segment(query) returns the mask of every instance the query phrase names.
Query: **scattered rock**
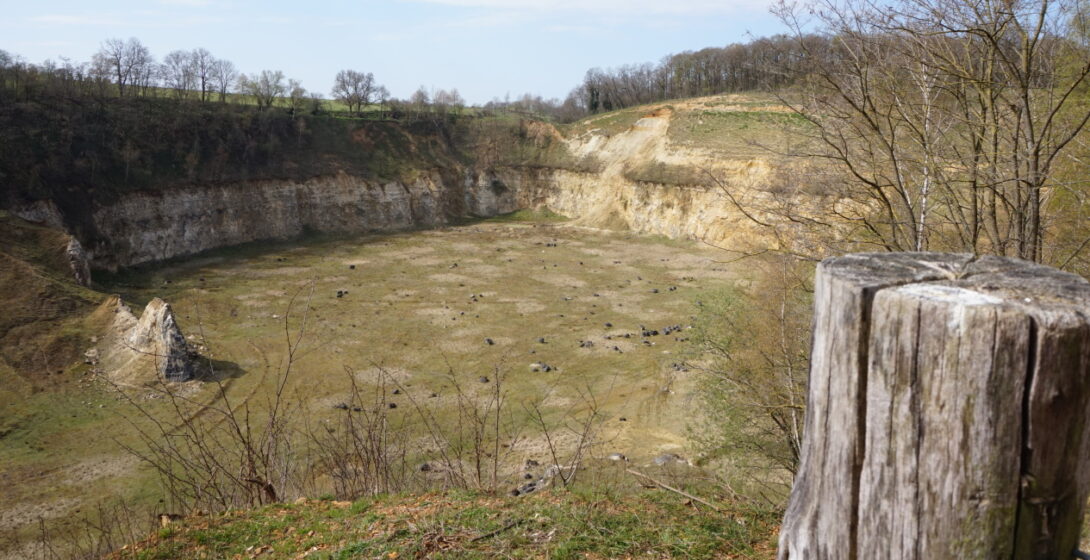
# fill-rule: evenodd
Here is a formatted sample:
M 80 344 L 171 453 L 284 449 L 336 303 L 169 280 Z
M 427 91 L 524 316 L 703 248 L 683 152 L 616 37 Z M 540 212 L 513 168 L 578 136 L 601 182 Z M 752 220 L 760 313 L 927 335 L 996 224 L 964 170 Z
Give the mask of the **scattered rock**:
M 489 338 L 485 338 L 485 343 L 490 346 L 494 345 L 495 343 L 493 339 Z
M 627 461 L 627 457 L 621 453 L 612 453 L 607 456 L 607 460 L 616 461 Z
M 490 379 L 486 376 L 483 376 L 479 377 L 479 382 L 482 383 L 489 383 L 490 381 Z

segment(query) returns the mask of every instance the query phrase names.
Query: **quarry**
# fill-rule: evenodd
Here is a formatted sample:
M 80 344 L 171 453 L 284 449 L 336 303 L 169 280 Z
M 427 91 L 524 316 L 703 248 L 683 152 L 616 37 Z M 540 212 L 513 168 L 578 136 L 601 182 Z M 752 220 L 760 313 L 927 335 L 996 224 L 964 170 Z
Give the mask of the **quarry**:
M 690 116 L 737 112 L 736 98 L 695 99 L 680 106 L 643 107 L 597 124 L 593 118 L 563 133 L 546 123 L 522 125 L 530 149 L 565 154 L 563 161 L 577 164 L 463 166 L 414 171 L 408 179 L 380 180 L 344 172 L 305 179 L 181 184 L 167 188 L 119 193 L 74 214 L 49 198 L 12 205 L 6 217 L 24 245 L 36 234 L 65 245 L 57 257 L 24 256 L 24 262 L 44 283 L 68 285 L 69 300 L 45 310 L 65 327 L 52 356 L 7 354 L 17 370 L 56 370 L 76 382 L 9 384 L 4 477 L 19 489 L 2 497 L 3 530 L 25 535 L 39 518 L 59 523 L 118 492 L 137 503 L 154 490 L 155 472 L 123 449 L 140 446 L 140 431 L 168 419 L 179 405 L 194 418 L 212 418 L 205 408 L 238 410 L 262 419 L 270 402 L 282 402 L 310 428 L 339 426 L 347 415 L 378 411 L 407 438 L 403 452 L 419 484 L 436 489 L 466 477 L 516 493 L 533 491 L 557 475 L 525 466 L 557 463 L 557 455 L 579 450 L 582 462 L 691 469 L 700 459 L 687 440 L 698 414 L 696 373 L 703 361 L 691 338 L 702 300 L 752 277 L 719 246 L 756 247 L 775 241 L 722 198 L 721 186 L 698 178 L 709 173 L 738 191 L 760 193 L 778 180 L 766 156 L 743 140 L 732 146 L 708 147 L 673 139 L 670 126 L 700 129 Z M 445 456 L 431 426 L 465 421 L 466 403 L 500 401 L 508 411 L 492 427 L 491 474 Z M 326 492 L 345 482 L 328 473 L 314 480 Z M 778 110 L 768 102 L 744 107 L 746 113 Z M 574 417 L 586 420 L 584 433 L 565 427 Z M 656 176 L 647 162 L 662 162 Z

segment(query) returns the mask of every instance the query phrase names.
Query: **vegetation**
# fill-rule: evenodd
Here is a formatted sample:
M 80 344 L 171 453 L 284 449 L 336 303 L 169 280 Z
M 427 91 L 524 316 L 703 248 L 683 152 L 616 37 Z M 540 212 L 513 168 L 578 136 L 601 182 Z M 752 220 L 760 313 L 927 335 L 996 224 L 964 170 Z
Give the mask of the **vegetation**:
M 845 211 L 843 218 L 860 223 L 859 240 L 892 251 L 935 249 L 1008 255 L 1041 262 L 1053 258 L 1045 243 L 1050 220 L 1047 201 L 1057 189 L 1055 174 L 1071 144 L 1090 122 L 1090 107 L 1077 101 L 1090 87 L 1090 48 L 1076 33 L 1085 16 L 1085 3 L 1024 1 L 1010 3 L 908 0 L 880 6 L 864 2 L 819 1 L 800 9 L 784 4 L 778 13 L 792 29 L 812 72 L 791 107 L 814 125 L 819 148 L 810 153 L 840 165 L 840 174 L 829 187 L 857 205 Z M 838 56 L 828 56 L 828 47 L 817 49 L 806 31 L 811 28 L 807 14 L 815 14 Z
M 676 497 L 656 494 L 639 494 L 617 497 L 584 491 L 560 492 L 520 499 L 454 492 L 408 496 L 384 496 L 352 502 L 309 500 L 211 516 L 196 517 L 165 526 L 152 538 L 110 555 L 110 559 L 213 558 L 259 554 L 268 558 L 295 558 L 305 554 L 312 558 L 491 557 L 532 558 L 636 557 L 650 558 L 774 558 L 774 531 L 779 515 L 768 510 L 744 509 L 728 513 L 711 511 L 698 505 L 682 505 Z
M 809 282 L 813 267 L 788 257 L 751 259 L 751 278 L 713 294 L 701 301 L 695 338 L 703 352 L 696 366 L 704 373 L 700 393 L 702 414 L 693 427 L 693 438 L 703 450 L 702 462 L 715 467 L 731 479 L 734 487 L 744 494 L 759 496 L 773 504 L 782 504 L 799 464 L 805 411 L 811 308 Z
M 0 316 L 0 373 L 5 381 L 0 388 L 0 406 L 8 406 L 18 400 L 20 393 L 30 388 L 44 388 L 59 382 L 74 363 L 81 362 L 85 342 L 97 325 L 87 317 L 100 300 L 98 294 L 75 284 L 65 252 L 69 237 L 55 229 L 28 223 L 0 210 L 0 306 L 5 310 Z M 0 423 L 0 432 L 10 427 Z

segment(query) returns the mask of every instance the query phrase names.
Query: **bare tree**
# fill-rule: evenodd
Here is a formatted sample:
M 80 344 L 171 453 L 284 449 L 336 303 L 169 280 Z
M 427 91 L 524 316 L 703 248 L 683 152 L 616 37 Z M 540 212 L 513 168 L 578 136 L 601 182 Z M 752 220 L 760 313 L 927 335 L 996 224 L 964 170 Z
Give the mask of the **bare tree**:
M 841 198 L 857 203 L 838 208 L 841 217 L 862 225 L 874 243 L 891 250 L 943 249 L 1016 256 L 1041 261 L 1047 228 L 1046 201 L 1054 189 L 1053 172 L 1062 153 L 1090 121 L 1090 107 L 1076 101 L 1090 79 L 1090 54 L 1085 45 L 1066 38 L 1066 27 L 1086 9 L 1076 2 L 1040 0 L 898 0 L 888 4 L 862 0 L 818 0 L 801 7 L 781 3 L 777 14 L 792 28 L 804 51 L 809 52 L 801 13 L 813 14 L 835 50 L 835 56 L 808 56 L 813 72 L 799 99 L 786 100 L 798 114 L 814 125 L 818 156 L 830 160 L 845 171 Z
M 227 95 L 239 78 L 239 74 L 233 63 L 227 60 L 220 59 L 216 59 L 213 64 L 211 73 L 213 82 L 219 95 L 219 100 L 221 103 L 226 101 Z
M 373 74 L 369 72 L 365 73 L 353 70 L 341 70 L 336 76 L 332 94 L 334 98 L 339 100 L 346 104 L 350 112 L 358 113 L 371 102 L 377 90 L 377 86 Z
M 289 108 L 293 116 L 296 115 L 297 111 L 301 110 L 306 100 L 307 90 L 303 88 L 299 80 L 289 79 L 287 89 L 288 94 Z
M 100 72 L 111 76 L 118 88 L 118 95 L 123 97 L 131 92 L 131 86 L 148 85 L 150 81 L 154 60 L 149 51 L 140 41 L 135 38 L 124 40 L 114 38 L 103 41 L 99 51 L 93 56 L 93 62 Z
M 194 70 L 201 101 L 207 101 L 210 97 L 213 90 L 212 85 L 214 81 L 214 73 L 216 64 L 216 60 L 209 51 L 203 48 L 196 48 L 190 54 L 190 56 Z
M 278 97 L 282 97 L 287 90 L 284 81 L 285 77 L 281 71 L 264 70 L 260 73 L 239 78 L 239 88 L 241 93 L 252 96 L 260 109 L 265 109 L 271 107 Z
M 197 70 L 190 52 L 180 50 L 176 50 L 167 54 L 159 67 L 159 71 L 163 84 L 174 91 L 175 96 L 180 99 L 186 99 L 195 87 L 197 79 Z

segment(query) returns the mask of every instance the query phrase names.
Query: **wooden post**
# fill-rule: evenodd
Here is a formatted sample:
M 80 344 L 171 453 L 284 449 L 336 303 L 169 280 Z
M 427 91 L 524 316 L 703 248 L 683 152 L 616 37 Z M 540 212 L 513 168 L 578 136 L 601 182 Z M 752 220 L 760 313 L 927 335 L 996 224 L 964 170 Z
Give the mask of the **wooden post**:
M 814 328 L 805 434 L 800 467 L 780 533 L 779 560 L 829 559 L 1070 559 L 1077 544 L 1090 482 L 1090 283 L 1075 275 L 1014 259 L 930 253 L 857 254 L 828 259 L 819 266 L 816 277 Z

